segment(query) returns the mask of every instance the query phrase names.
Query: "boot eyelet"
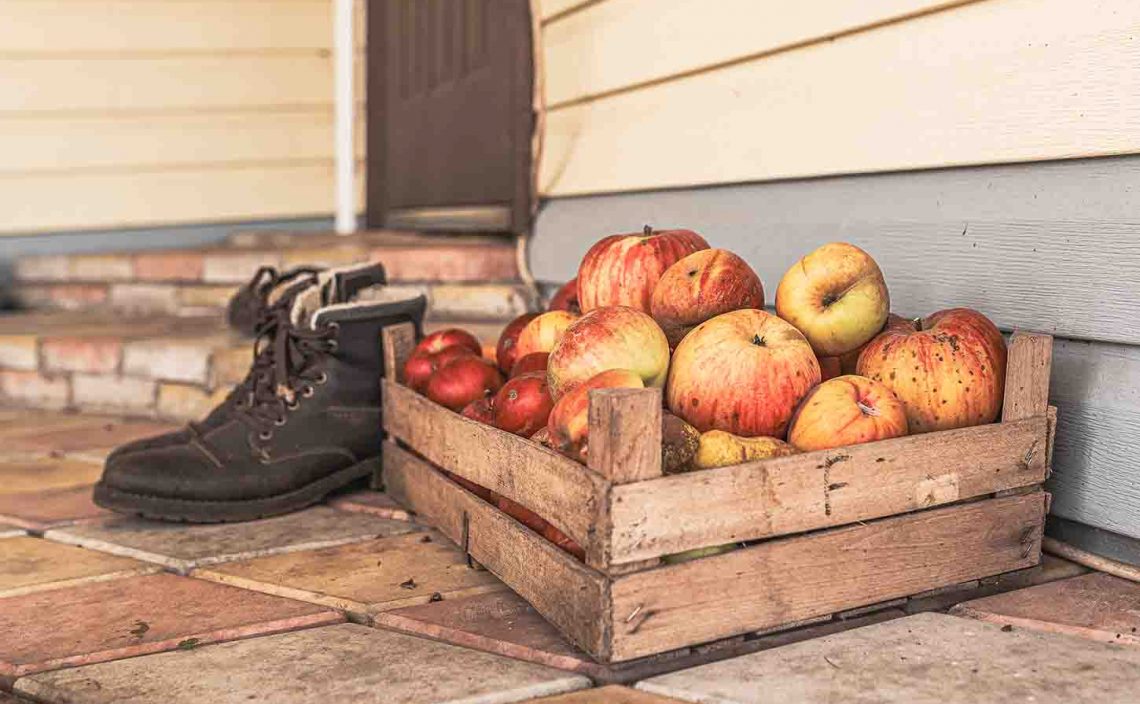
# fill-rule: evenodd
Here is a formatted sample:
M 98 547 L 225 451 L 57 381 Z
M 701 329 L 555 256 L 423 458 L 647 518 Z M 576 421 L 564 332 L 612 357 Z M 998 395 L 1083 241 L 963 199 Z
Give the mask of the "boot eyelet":
M 334 321 L 329 323 L 328 324 L 327 329 L 334 334 L 338 333 L 340 329 L 340 324 Z
M 291 402 L 286 402 L 285 407 L 290 411 L 296 411 L 300 404 L 295 400 Z
M 287 421 L 287 420 L 284 416 L 277 418 L 274 423 L 274 425 L 280 427 L 285 425 Z
M 323 385 L 328 381 L 328 377 L 327 373 L 322 371 L 319 376 L 314 383 L 317 385 Z
M 328 341 L 328 343 L 330 352 L 336 352 L 339 348 L 339 344 L 336 339 L 332 339 Z
M 315 392 L 313 386 L 308 385 L 302 388 L 302 396 L 306 398 L 312 397 Z
M 258 434 L 259 439 L 263 440 L 270 440 L 273 436 L 272 431 L 263 431 Z

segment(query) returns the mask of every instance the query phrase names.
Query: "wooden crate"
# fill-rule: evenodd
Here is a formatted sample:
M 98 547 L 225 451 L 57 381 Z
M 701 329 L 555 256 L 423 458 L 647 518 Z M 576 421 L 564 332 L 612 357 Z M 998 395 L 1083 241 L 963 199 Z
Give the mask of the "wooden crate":
M 601 390 L 591 393 L 589 467 L 534 443 L 455 414 L 398 383 L 403 362 L 414 343 L 410 325 L 385 331 L 384 426 L 387 433 L 381 482 L 394 498 L 433 524 L 530 603 L 573 642 L 602 662 L 624 661 L 746 633 L 762 631 L 1037 564 L 1049 496 L 1040 489 L 1049 471 L 1055 411 L 1047 406 L 1052 337 L 1016 332 L 1010 341 L 1004 410 L 999 422 L 664 477 L 661 470 L 661 390 Z M 585 548 L 584 564 L 451 480 L 445 470 L 509 498 L 536 512 Z M 692 549 L 747 540 L 746 548 L 676 564 L 662 564 L 660 557 Z

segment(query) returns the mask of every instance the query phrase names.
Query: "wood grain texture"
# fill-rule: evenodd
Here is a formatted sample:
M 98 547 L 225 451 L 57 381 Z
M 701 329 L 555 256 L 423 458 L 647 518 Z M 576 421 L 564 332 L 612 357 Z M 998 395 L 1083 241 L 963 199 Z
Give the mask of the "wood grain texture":
M 662 396 L 661 389 L 600 389 L 589 393 L 589 440 L 588 467 L 615 484 L 637 482 L 662 476 Z
M 589 6 L 545 27 L 542 36 L 546 104 L 552 107 L 653 81 L 658 81 L 757 55 L 795 48 L 882 23 L 959 4 L 962 0 L 867 0 L 855 3 L 838 0 L 815 0 L 788 4 L 747 0 L 719 0 L 714 11 L 699 0 L 656 0 L 650 4 L 635 0 L 607 0 Z
M 960 501 L 1007 489 L 1032 486 L 1045 480 L 1047 431 L 1046 417 L 1041 416 L 1021 421 L 938 432 L 677 475 L 612 488 L 609 516 L 614 526 L 610 549 L 613 563 L 634 561 L 698 548 L 843 525 Z
M 1038 562 L 1046 496 L 1039 493 L 995 499 L 889 518 L 866 524 L 764 542 L 745 549 L 618 578 L 612 586 L 614 629 L 612 659 L 622 660 L 735 633 L 740 633 L 878 602 L 940 586 L 1030 566 Z M 694 603 L 694 594 L 701 594 L 700 603 Z
M 599 550 L 595 519 L 601 509 L 606 482 L 602 477 L 583 466 L 536 443 L 458 415 L 403 386 L 384 381 L 384 427 L 392 437 L 405 443 L 430 462 L 519 503 L 539 514 L 584 547 L 589 555 L 597 555 Z
M 400 323 L 395 325 L 385 327 L 381 333 L 381 340 L 385 377 L 395 383 L 403 383 L 403 367 L 415 346 L 415 326 L 411 323 Z
M 384 449 L 384 480 L 390 494 L 430 522 L 482 565 L 505 582 L 578 646 L 593 653 L 605 652 L 608 645 L 610 615 L 607 606 L 607 584 L 603 576 L 580 563 L 539 536 L 446 478 L 430 465 L 388 441 Z
M 1048 410 L 1053 341 L 1051 336 L 1018 331 L 1013 333 L 1008 343 L 1007 366 L 1002 414 L 1002 421 L 1010 421 L 1045 415 Z
M 1140 144 L 1140 104 L 1121 98 L 1120 86 L 1137 80 L 1140 48 L 1133 39 L 1140 22 L 1140 8 L 1127 0 L 1101 0 L 1075 5 L 1065 0 L 1001 0 L 971 4 L 709 72 L 547 112 L 538 193 L 551 197 L 839 174 L 1014 162 L 1134 153 Z

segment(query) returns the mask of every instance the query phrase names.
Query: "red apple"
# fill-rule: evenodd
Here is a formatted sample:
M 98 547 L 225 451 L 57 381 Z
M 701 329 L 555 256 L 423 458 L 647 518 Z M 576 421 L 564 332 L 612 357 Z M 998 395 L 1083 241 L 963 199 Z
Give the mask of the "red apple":
M 488 489 L 472 482 L 458 475 L 446 470 L 441 470 L 448 478 L 471 493 L 488 502 L 494 502 L 496 495 Z
M 709 248 L 708 243 L 698 234 L 689 230 L 654 231 L 647 225 L 642 232 L 609 236 L 595 243 L 582 259 L 577 277 L 579 301 L 583 314 L 602 306 L 627 306 L 648 313 L 654 288 L 664 272 L 674 263 L 690 253 Z
M 629 307 L 614 306 L 594 309 L 569 326 L 552 352 L 548 364 L 548 374 L 553 395 L 557 399 L 579 384 L 608 369 L 627 369 L 637 374 L 646 387 L 663 387 L 669 369 L 669 346 L 665 334 L 649 315 Z
M 845 375 L 826 381 L 817 386 L 804 398 L 792 419 L 788 433 L 788 440 L 794 447 L 805 452 L 875 441 L 907 435 L 907 419 L 902 403 L 885 385 L 868 378 L 854 375 Z
M 514 501 L 503 496 L 497 496 L 495 503 L 499 509 L 516 520 L 537 533 L 542 534 L 546 529 L 549 524 L 537 514 L 531 510 Z
M 564 332 L 579 316 L 567 311 L 552 311 L 539 315 L 525 325 L 519 334 L 515 349 L 515 359 L 538 352 L 551 352 Z
M 752 268 L 739 256 L 724 249 L 706 249 L 692 253 L 670 266 L 664 273 L 654 289 L 651 301 L 651 314 L 665 332 L 673 348 L 693 327 L 720 314 L 741 309 L 763 309 L 765 297 L 761 280 Z
M 860 356 L 857 366 L 859 374 L 881 382 L 897 396 L 905 408 L 911 434 L 970 426 L 992 422 L 997 418 L 1003 399 L 1006 364 L 1006 346 L 1001 333 L 993 323 L 981 313 L 965 308 L 942 310 L 910 324 L 891 325 L 868 344 Z
M 585 554 L 583 548 L 557 528 L 547 523 L 541 533 L 548 541 L 580 560 L 584 560 Z
M 823 382 L 840 376 L 843 374 L 840 357 L 816 357 L 821 370 L 821 376 Z
M 502 385 L 503 379 L 496 367 L 487 360 L 471 355 L 454 359 L 442 366 L 433 374 L 428 382 L 425 395 L 430 399 L 454 411 L 458 412 L 472 402 L 497 391 Z
M 581 313 L 578 297 L 577 278 L 574 278 L 562 286 L 555 294 L 552 298 L 547 308 L 548 311 L 557 310 L 562 310 L 571 312 L 577 314 Z
M 551 447 L 561 452 L 579 455 L 588 435 L 589 392 L 597 389 L 608 388 L 644 388 L 644 384 L 640 376 L 632 370 L 620 369 L 611 369 L 600 373 L 580 384 L 559 399 L 551 410 L 547 425 Z
M 458 328 L 448 328 L 431 333 L 420 341 L 415 348 L 415 352 L 437 353 L 448 347 L 456 345 L 468 348 L 473 354 L 482 355 L 482 344 L 470 333 Z
M 430 353 L 422 351 L 414 351 L 405 363 L 404 370 L 404 376 L 405 384 L 418 392 L 423 393 L 431 376 L 439 369 L 453 359 L 475 355 L 468 346 L 452 345 L 434 353 Z
M 778 315 L 800 330 L 820 356 L 838 356 L 854 350 L 868 341 L 884 327 L 889 311 L 889 295 L 881 270 L 868 253 L 852 244 L 837 242 L 824 245 L 802 258 L 785 273 L 777 289 L 775 305 Z
M 546 425 L 553 404 L 547 383 L 546 374 L 542 372 L 536 372 L 512 378 L 494 396 L 495 422 L 496 427 L 514 434 L 529 437 Z
M 821 371 L 816 357 L 804 336 L 784 320 L 760 310 L 742 310 L 723 314 L 699 325 L 681 341 L 674 354 L 666 392 L 666 400 L 670 410 L 702 432 L 717 429 L 741 436 L 783 436 L 796 407 L 809 390 L 821 381 Z
M 495 426 L 494 397 L 483 397 L 473 401 L 463 408 L 462 415 L 487 425 Z
M 518 359 L 510 371 L 509 377 L 513 378 L 520 375 L 535 372 L 541 372 L 545 374 L 548 365 L 549 353 L 545 352 L 534 352 Z
M 498 340 L 495 358 L 500 369 L 504 374 L 508 374 L 519 357 L 517 350 L 517 344 L 518 338 L 522 331 L 530 321 L 538 316 L 534 313 L 527 313 L 514 319 L 505 327 Z

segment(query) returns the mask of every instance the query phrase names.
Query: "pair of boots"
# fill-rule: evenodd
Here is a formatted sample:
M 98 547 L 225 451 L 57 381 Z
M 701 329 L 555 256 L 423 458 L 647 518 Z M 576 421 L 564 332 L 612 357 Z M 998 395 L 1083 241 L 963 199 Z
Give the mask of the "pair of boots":
M 256 334 L 252 363 L 246 378 L 204 419 L 173 432 L 127 444 L 110 453 L 93 498 L 98 505 L 118 512 L 168 520 L 196 522 L 243 521 L 294 511 L 319 501 L 330 492 L 369 475 L 378 467 L 382 440 L 380 390 L 382 371 L 380 332 L 387 325 L 412 321 L 419 335 L 427 299 L 390 296 L 381 264 L 373 264 L 337 270 L 297 270 L 281 281 L 271 272 L 260 271 L 229 307 L 231 325 L 253 327 Z

